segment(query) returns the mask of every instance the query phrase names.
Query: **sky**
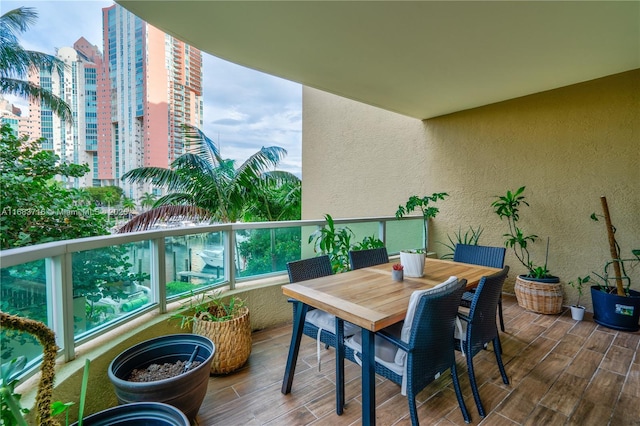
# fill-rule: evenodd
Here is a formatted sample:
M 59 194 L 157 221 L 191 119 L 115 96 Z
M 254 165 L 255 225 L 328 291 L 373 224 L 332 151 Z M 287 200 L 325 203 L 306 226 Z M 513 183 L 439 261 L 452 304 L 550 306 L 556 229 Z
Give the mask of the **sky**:
M 243 67 L 203 53 L 203 73 L 204 133 L 219 144 L 222 156 L 236 160 L 238 165 L 264 146 L 279 146 L 287 150 L 288 154 L 281 162 L 278 169 L 289 171 L 301 177 L 302 88 L 299 84 Z M 13 1 L 1 0 L 0 5 L 0 14 L 22 6 L 34 7 L 39 15 L 37 22 L 19 37 L 23 48 L 49 54 L 55 54 L 55 48 L 70 47 L 82 36 L 103 51 L 101 9 L 113 5 L 113 1 L 94 0 L 74 1 Z M 27 110 L 25 101 L 10 97 L 12 102 Z

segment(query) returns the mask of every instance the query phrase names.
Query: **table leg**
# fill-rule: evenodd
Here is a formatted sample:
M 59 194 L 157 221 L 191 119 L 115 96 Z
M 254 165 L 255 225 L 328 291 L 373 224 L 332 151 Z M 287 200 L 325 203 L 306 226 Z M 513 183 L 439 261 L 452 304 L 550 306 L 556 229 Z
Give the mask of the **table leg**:
M 305 304 L 298 301 L 295 301 L 298 305 L 293 323 L 292 337 L 291 340 L 281 391 L 284 395 L 290 393 L 292 385 L 300 344 L 302 337 L 304 326 L 305 317 L 308 310 L 308 305 Z
M 374 338 L 375 334 L 369 330 L 362 328 L 362 349 L 363 353 L 362 366 L 362 425 L 375 425 L 376 418 L 375 413 L 375 406 L 376 402 L 375 393 L 375 353 Z
M 344 358 L 345 354 L 344 343 L 344 321 L 336 316 L 335 324 L 336 330 L 336 406 L 336 413 L 342 416 L 345 403 L 344 365 Z

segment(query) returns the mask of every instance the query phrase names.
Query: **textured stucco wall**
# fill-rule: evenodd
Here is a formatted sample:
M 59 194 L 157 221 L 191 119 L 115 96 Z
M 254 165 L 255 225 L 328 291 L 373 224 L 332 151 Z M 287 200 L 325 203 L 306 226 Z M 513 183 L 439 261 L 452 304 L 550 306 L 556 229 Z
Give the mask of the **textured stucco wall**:
M 640 70 L 629 72 L 423 121 L 413 119 L 308 88 L 303 90 L 303 219 L 318 219 L 326 212 L 338 217 L 390 215 L 412 194 L 423 195 L 441 191 L 450 193 L 449 199 L 438 203 L 442 213 L 431 223 L 430 249 L 442 252 L 443 246 L 438 243 L 457 230 L 480 225 L 484 228 L 481 244 L 502 245 L 507 222 L 501 222 L 490 206 L 495 196 L 524 185 L 529 206 L 522 209 L 520 225 L 525 232 L 536 234 L 542 239 L 532 247 L 532 258 L 537 263 L 544 263 L 545 238 L 550 237 L 549 269 L 565 282 L 599 269 L 609 254 L 605 226 L 589 220 L 591 212 L 601 212 L 599 196 L 606 195 L 622 250 L 629 255 L 632 248 L 640 248 Z M 512 291 L 514 274 L 526 271 L 509 252 L 506 263 L 513 269 L 505 291 Z M 573 302 L 573 290 L 565 286 L 571 299 L 565 303 Z M 590 307 L 588 292 L 583 302 Z

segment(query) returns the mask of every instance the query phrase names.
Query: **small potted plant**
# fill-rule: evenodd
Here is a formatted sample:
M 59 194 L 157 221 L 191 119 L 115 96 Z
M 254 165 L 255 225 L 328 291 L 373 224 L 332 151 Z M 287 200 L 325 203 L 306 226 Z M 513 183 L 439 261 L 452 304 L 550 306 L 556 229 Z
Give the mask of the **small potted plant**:
M 207 337 L 213 341 L 216 349 L 213 361 L 211 365 L 211 374 L 226 374 L 235 371 L 244 365 L 250 356 L 252 343 L 249 310 L 243 300 L 235 296 L 224 299 L 219 291 L 211 295 L 202 294 L 192 299 L 176 314 L 171 319 L 181 318 L 181 328 L 192 326 L 192 333 Z
M 568 282 L 569 286 L 577 290 L 578 296 L 575 304 L 570 306 L 572 317 L 575 320 L 580 321 L 584 318 L 585 307 L 580 304 L 580 300 L 583 294 L 583 286 L 590 281 L 590 276 L 583 277 L 578 277 L 576 281 L 572 281 Z
M 536 242 L 538 236 L 534 234 L 526 235 L 518 225 L 521 204 L 529 206 L 523 194 L 525 185 L 515 191 L 508 190 L 505 196 L 496 196 L 496 200 L 492 203 L 495 213 L 502 219 L 507 219 L 509 233 L 504 234 L 506 247 L 512 249 L 516 257 L 528 272 L 517 276 L 514 288 L 518 303 L 522 308 L 535 312 L 545 314 L 556 314 L 561 312 L 563 298 L 562 289 L 559 278 L 551 274 L 547 267 L 549 243 L 547 239 L 547 248 L 544 265 L 536 265 L 531 259 L 528 246 Z
M 428 251 L 428 219 L 435 218 L 440 210 L 436 207 L 429 204 L 434 203 L 439 200 L 443 200 L 449 194 L 445 193 L 434 193 L 430 196 L 420 197 L 416 195 L 411 196 L 404 205 L 399 205 L 395 215 L 397 219 L 401 218 L 417 209 L 422 212 L 423 222 L 423 247 L 418 249 L 409 249 L 400 251 L 400 257 L 401 263 L 404 267 L 404 274 L 408 277 L 422 277 L 424 273 L 425 258 Z
M 403 265 L 399 263 L 395 263 L 392 267 L 392 279 L 395 281 L 403 281 L 403 269 L 404 269 Z

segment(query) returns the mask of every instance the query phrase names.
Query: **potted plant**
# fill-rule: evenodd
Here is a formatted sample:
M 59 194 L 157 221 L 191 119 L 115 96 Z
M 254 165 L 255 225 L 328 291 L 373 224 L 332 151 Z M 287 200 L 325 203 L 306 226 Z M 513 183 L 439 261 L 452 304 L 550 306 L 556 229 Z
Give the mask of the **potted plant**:
M 518 303 L 521 307 L 534 312 L 545 314 L 556 314 L 561 312 L 563 296 L 559 278 L 551 274 L 547 267 L 549 240 L 547 240 L 547 247 L 544 265 L 536 265 L 531 259 L 529 251 L 529 244 L 534 244 L 538 236 L 534 234 L 527 235 L 518 225 L 521 205 L 529 206 L 523 194 L 525 185 L 513 192 L 509 190 L 504 196 L 496 196 L 496 200 L 492 203 L 495 213 L 502 219 L 507 219 L 509 233 L 504 234 L 506 247 L 512 249 L 519 262 L 526 268 L 528 272 L 517 276 L 514 288 Z
M 620 247 L 615 237 L 616 229 L 612 224 L 606 197 L 602 196 L 601 201 L 603 215 L 592 214 L 591 219 L 598 222 L 600 217 L 605 219 L 611 256 L 611 260 L 606 262 L 602 273 L 593 273 L 598 279 L 590 279 L 596 284 L 590 287 L 594 312 L 594 321 L 606 327 L 618 330 L 634 332 L 640 330 L 640 292 L 630 289 L 631 283 L 631 269 L 640 265 L 640 249 L 630 250 L 633 257 L 623 258 L 621 252 Z
M 408 249 L 400 251 L 400 261 L 404 268 L 404 274 L 408 277 L 422 277 L 424 274 L 424 267 L 426 255 L 428 251 L 428 220 L 435 217 L 440 212 L 438 208 L 429 204 L 440 200 L 444 200 L 448 193 L 434 193 L 430 196 L 420 197 L 416 195 L 410 196 L 405 205 L 399 205 L 395 215 L 397 219 L 401 218 L 417 209 L 421 211 L 423 219 L 423 247 L 418 249 Z
M 51 402 L 55 375 L 55 362 L 57 351 L 54 332 L 42 322 L 5 313 L 0 311 L 0 323 L 2 327 L 28 333 L 36 337 L 43 347 L 43 356 L 35 403 L 35 422 L 40 425 L 49 424 L 57 424 L 55 417 L 62 414 L 66 415 L 65 424 L 69 425 L 69 407 L 74 403 Z M 128 404 L 110 408 L 88 416 L 84 417 L 84 403 L 87 389 L 89 362 L 87 358 L 84 370 L 78 415 L 78 425 L 105 425 L 122 424 L 124 420 L 142 422 L 149 424 L 171 426 L 188 426 L 189 422 L 186 416 L 177 408 L 158 402 L 152 402 L 141 404 Z M 22 370 L 26 363 L 26 357 L 19 357 L 9 362 L 2 364 L 0 383 L 0 396 L 2 411 L 0 419 L 2 424 L 13 425 L 28 425 L 24 415 L 29 413 L 28 409 L 23 408 L 20 403 L 20 395 L 15 392 L 15 387 L 17 380 L 13 377 Z
M 309 237 L 308 243 L 314 245 L 314 252 L 328 255 L 331 261 L 333 273 L 338 273 L 350 271 L 349 250 L 361 250 L 384 247 L 384 243 L 374 235 L 364 237 L 362 242 L 352 244 L 350 240 L 356 236 L 349 227 L 336 227 L 333 219 L 330 214 L 325 214 L 326 225 L 312 233 Z
M 250 317 L 248 308 L 242 299 L 232 296 L 226 299 L 222 297 L 221 292 L 210 295 L 201 294 L 197 297 L 192 296 L 189 302 L 176 314 L 171 317 L 181 319 L 181 328 L 192 327 L 193 333 L 208 337 L 214 342 L 216 349 L 211 368 L 211 374 L 226 374 L 235 371 L 244 365 L 250 356 L 252 343 Z
M 590 281 L 590 276 L 583 277 L 578 277 L 576 281 L 572 281 L 568 282 L 569 286 L 577 290 L 578 295 L 576 303 L 574 305 L 570 305 L 571 315 L 572 313 L 572 319 L 579 321 L 583 320 L 585 310 L 584 306 L 580 305 L 580 300 L 583 294 L 583 286 Z
M 396 263 L 392 265 L 392 279 L 395 281 L 403 281 L 403 269 L 404 269 L 403 265 L 399 263 Z

